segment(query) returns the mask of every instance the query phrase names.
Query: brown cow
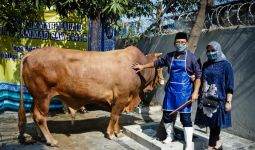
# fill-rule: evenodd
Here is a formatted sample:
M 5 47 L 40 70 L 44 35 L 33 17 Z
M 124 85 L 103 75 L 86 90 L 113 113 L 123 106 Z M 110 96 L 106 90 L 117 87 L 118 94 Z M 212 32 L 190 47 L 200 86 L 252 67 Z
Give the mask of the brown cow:
M 145 64 L 158 58 L 160 56 L 154 55 L 150 55 L 146 56 L 136 47 L 131 46 L 125 49 L 105 52 L 70 50 L 66 49 L 49 47 L 35 50 L 25 55 L 21 61 L 20 70 L 20 90 L 21 97 L 19 111 L 19 123 L 20 139 L 23 139 L 26 125 L 26 121 L 22 88 L 22 77 L 27 88 L 34 100 L 31 110 L 32 116 L 36 126 L 39 138 L 43 135 L 46 139 L 48 144 L 52 146 L 56 146 L 58 141 L 53 138 L 48 128 L 46 119 L 49 109 L 50 102 L 53 97 L 57 97 L 73 109 L 76 110 L 85 105 L 90 103 L 107 104 L 111 109 L 111 116 L 107 131 L 108 136 L 111 140 L 115 135 L 118 136 L 121 134 L 119 124 L 119 117 L 125 107 L 131 110 L 140 103 L 139 93 L 143 90 L 147 91 L 158 86 L 161 81 L 162 70 L 158 70 L 154 68 L 144 70 L 137 74 L 130 66 L 135 63 Z

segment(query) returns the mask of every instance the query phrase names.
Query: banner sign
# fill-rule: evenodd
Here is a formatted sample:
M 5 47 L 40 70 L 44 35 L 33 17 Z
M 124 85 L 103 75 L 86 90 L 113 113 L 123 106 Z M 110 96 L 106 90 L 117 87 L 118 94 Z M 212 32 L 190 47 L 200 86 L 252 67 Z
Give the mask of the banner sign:
M 0 111 L 9 110 L 17 110 L 19 103 L 19 66 L 22 55 L 35 49 L 49 46 L 66 48 L 70 49 L 87 50 L 88 48 L 87 36 L 88 26 L 87 19 L 81 19 L 81 18 L 71 14 L 69 15 L 68 19 L 64 19 L 57 15 L 54 10 L 46 10 L 40 20 L 21 20 L 17 19 L 20 23 L 21 28 L 16 30 L 15 32 L 9 32 L 4 28 L 0 26 Z M 28 94 L 25 88 L 25 104 L 27 111 L 32 101 L 32 97 Z M 53 100 L 51 105 L 51 109 L 57 109 L 62 107 L 61 103 L 57 100 Z

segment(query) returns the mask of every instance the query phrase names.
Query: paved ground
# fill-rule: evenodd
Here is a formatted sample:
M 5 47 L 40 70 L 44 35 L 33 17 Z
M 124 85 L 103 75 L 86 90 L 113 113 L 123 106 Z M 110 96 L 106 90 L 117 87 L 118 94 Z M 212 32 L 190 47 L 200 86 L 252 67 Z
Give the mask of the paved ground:
M 59 141 L 60 147 L 56 148 L 46 146 L 45 143 L 38 142 L 34 144 L 30 145 L 20 145 L 17 140 L 18 133 L 17 122 L 17 112 L 6 112 L 0 115 L 0 150 L 52 150 L 71 150 L 69 149 L 78 150 L 100 150 L 104 149 L 109 150 L 115 149 L 122 150 L 146 150 L 146 148 L 136 142 L 127 136 L 123 136 L 122 138 L 112 140 L 108 140 L 105 136 L 105 133 L 109 120 L 110 113 L 105 111 L 101 110 L 94 111 L 94 110 L 84 114 L 77 114 L 75 121 L 73 126 L 71 123 L 71 117 L 60 112 L 51 113 L 48 118 L 48 125 L 51 132 L 55 138 Z M 136 116 L 132 114 L 128 115 L 123 114 L 121 118 L 121 125 L 135 124 L 137 122 L 143 122 L 142 118 L 137 115 Z M 36 135 L 36 131 L 30 115 L 31 114 L 27 114 L 28 123 L 27 126 L 27 135 L 26 135 L 28 139 Z
M 122 138 L 111 140 L 105 139 L 105 133 L 109 120 L 110 113 L 106 111 L 100 110 L 90 110 L 88 113 L 82 114 L 77 113 L 74 125 L 71 124 L 71 117 L 61 112 L 55 112 L 50 114 L 48 118 L 48 124 L 49 128 L 53 135 L 59 142 L 60 146 L 56 148 L 57 147 L 49 147 L 45 145 L 45 143 L 38 142 L 34 144 L 30 145 L 20 145 L 17 140 L 18 131 L 17 124 L 17 112 L 7 112 L 0 114 L 0 150 L 71 150 L 103 150 L 101 149 L 111 150 L 115 149 L 122 150 L 146 150 L 148 149 L 127 136 L 124 135 Z M 131 125 L 138 124 L 143 124 L 147 122 L 159 122 L 161 118 L 162 113 L 159 107 L 153 107 L 149 109 L 143 109 L 142 114 L 135 113 L 123 114 L 120 121 L 121 126 Z M 255 142 L 251 141 L 222 132 L 222 139 L 227 149 L 244 149 L 250 150 L 255 149 Z M 36 135 L 36 131 L 30 115 L 28 113 L 27 116 L 28 121 L 26 138 L 30 138 Z M 175 125 L 180 126 L 179 121 Z

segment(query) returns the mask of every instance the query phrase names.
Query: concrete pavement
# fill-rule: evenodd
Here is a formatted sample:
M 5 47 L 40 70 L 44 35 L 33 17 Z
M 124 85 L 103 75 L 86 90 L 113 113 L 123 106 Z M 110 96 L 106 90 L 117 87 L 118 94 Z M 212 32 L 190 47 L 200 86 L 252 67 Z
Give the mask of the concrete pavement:
M 18 131 L 17 126 L 17 112 L 6 112 L 0 115 L 0 150 L 54 150 L 71 149 L 76 150 L 80 149 L 87 150 L 99 150 L 103 149 L 110 150 L 116 149 L 121 150 L 130 150 L 165 149 L 182 150 L 184 142 L 182 135 L 182 126 L 178 118 L 174 128 L 179 131 L 177 135 L 178 139 L 170 145 L 162 144 L 160 140 L 152 136 L 158 131 L 162 113 L 159 106 L 154 106 L 149 108 L 145 107 L 141 110 L 136 110 L 142 113 L 123 113 L 119 124 L 124 127 L 125 133 L 123 137 L 112 140 L 105 139 L 105 132 L 109 119 L 110 113 L 102 110 L 93 110 L 83 114 L 77 114 L 75 122 L 73 126 L 71 124 L 71 117 L 61 113 L 52 113 L 48 118 L 48 126 L 53 135 L 60 143 L 60 147 L 49 147 L 45 145 L 45 143 L 40 142 L 30 145 L 20 145 L 17 140 Z M 238 149 L 247 150 L 255 149 L 255 142 L 224 132 L 221 132 L 221 139 L 223 142 L 223 148 L 226 150 Z M 197 149 L 204 149 L 207 147 L 208 133 L 195 127 L 194 141 Z M 31 118 L 29 114 L 27 114 L 28 123 L 27 126 L 27 137 L 30 138 L 36 135 L 34 126 Z M 132 133 L 131 129 L 136 132 Z M 138 139 L 137 133 L 139 137 Z

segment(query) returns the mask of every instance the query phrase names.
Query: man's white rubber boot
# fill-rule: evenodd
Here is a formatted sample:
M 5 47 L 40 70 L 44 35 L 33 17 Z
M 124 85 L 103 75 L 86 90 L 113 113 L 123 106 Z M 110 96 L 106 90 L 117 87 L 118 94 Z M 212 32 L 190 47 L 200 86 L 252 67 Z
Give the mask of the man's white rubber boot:
M 186 144 L 185 146 L 185 150 L 194 150 L 194 143 L 192 142 L 193 136 L 193 127 L 184 127 L 184 136 Z
M 164 123 L 164 126 L 167 134 L 166 139 L 162 142 L 166 144 L 168 143 L 171 143 L 174 139 L 174 130 L 173 123 Z

